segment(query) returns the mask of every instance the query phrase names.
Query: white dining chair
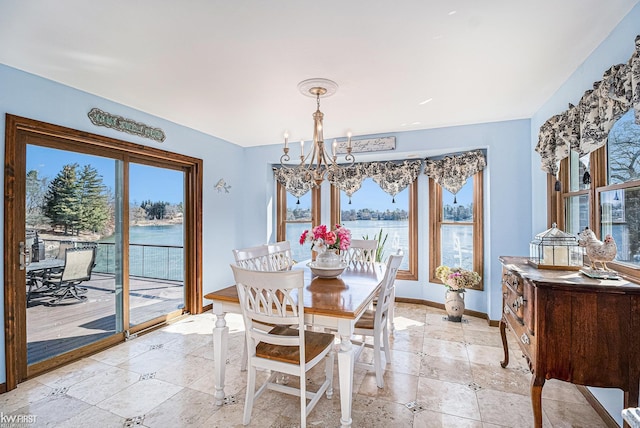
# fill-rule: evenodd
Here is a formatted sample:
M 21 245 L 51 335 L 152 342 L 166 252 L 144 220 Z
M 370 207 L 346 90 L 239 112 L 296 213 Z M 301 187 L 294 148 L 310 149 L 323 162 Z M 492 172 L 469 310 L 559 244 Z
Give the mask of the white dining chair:
M 241 267 L 252 270 L 265 271 L 271 270 L 271 266 L 269 258 L 269 252 L 267 244 L 258 246 L 240 249 L 234 249 L 233 252 L 236 264 Z
M 325 392 L 329 399 L 333 393 L 332 383 L 334 359 L 333 346 L 335 335 L 305 330 L 304 319 L 304 302 L 299 296 L 303 294 L 304 280 L 304 271 L 300 270 L 269 272 L 253 271 L 231 265 L 236 283 L 242 313 L 245 325 L 245 336 L 249 353 L 249 362 L 243 424 L 249 424 L 254 403 L 264 391 L 268 389 L 299 396 L 300 404 L 301 427 L 306 427 L 306 418 Z M 326 360 L 325 371 L 325 380 L 315 392 L 307 390 L 307 372 L 323 360 Z M 299 377 L 299 389 L 291 386 L 276 383 L 276 378 L 281 373 Z M 263 384 L 256 390 L 256 369 L 270 370 L 271 374 Z M 264 323 L 276 326 L 268 331 L 263 330 Z
M 291 245 L 289 241 L 282 241 L 267 245 L 271 270 L 275 271 L 290 270 L 295 263 L 292 257 L 291 249 Z
M 375 264 L 377 255 L 378 241 L 376 240 L 352 239 L 349 249 L 343 253 L 344 255 L 344 261 L 349 264 L 358 267 L 371 267 Z
M 377 388 L 384 388 L 382 356 L 382 351 L 384 351 L 385 363 L 391 363 L 391 357 L 389 339 L 389 309 L 392 303 L 393 289 L 396 276 L 403 257 L 402 253 L 388 256 L 385 275 L 377 298 L 377 302 L 374 309 L 368 309 L 356 323 L 354 330 L 354 335 L 358 336 L 369 336 L 373 338 L 373 344 L 367 343 L 365 337 L 359 342 L 354 340 L 354 343 L 359 343 L 360 347 L 356 352 L 356 364 L 375 369 Z M 373 364 L 370 364 L 358 361 L 360 355 L 365 347 L 374 349 Z

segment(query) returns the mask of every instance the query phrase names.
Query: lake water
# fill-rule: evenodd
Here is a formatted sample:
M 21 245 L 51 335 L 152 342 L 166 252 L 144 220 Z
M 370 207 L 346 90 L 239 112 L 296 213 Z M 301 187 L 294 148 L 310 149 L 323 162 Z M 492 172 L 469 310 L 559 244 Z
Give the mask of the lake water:
M 130 240 L 130 244 L 157 245 L 170 245 L 183 246 L 184 236 L 184 228 L 182 224 L 175 225 L 149 226 L 131 226 L 129 230 Z M 113 235 L 101 240 L 100 242 L 114 242 L 114 237 Z

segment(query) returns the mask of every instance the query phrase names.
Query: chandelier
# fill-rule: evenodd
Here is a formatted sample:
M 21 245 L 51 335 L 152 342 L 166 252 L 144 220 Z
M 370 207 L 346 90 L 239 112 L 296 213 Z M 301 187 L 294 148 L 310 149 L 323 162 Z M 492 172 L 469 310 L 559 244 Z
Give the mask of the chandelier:
M 324 144 L 323 131 L 323 118 L 324 114 L 320 111 L 320 98 L 333 95 L 338 90 L 338 85 L 331 80 L 318 78 L 304 80 L 298 84 L 298 89 L 303 95 L 316 98 L 317 105 L 317 109 L 313 114 L 314 125 L 313 136 L 313 145 L 310 151 L 305 155 L 304 144 L 304 139 L 300 143 L 300 164 L 295 168 L 299 170 L 304 181 L 313 181 L 318 186 L 320 185 L 329 171 L 336 171 L 345 166 L 352 166 L 356 160 L 352 154 L 351 139 L 351 133 L 347 133 L 347 143 L 345 159 L 348 163 L 341 166 L 337 163 L 337 140 L 333 140 L 331 157 L 327 152 Z M 290 170 L 291 168 L 284 163 L 290 161 L 288 142 L 288 133 L 284 134 L 284 154 L 280 157 L 281 166 Z

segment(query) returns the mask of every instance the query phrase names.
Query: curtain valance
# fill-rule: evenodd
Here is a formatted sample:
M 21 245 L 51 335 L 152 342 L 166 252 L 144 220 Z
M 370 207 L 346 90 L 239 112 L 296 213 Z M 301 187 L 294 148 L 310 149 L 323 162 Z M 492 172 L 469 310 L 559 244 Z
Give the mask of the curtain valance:
M 422 164 L 422 160 L 406 160 L 398 163 L 394 161 L 358 163 L 351 166 L 336 168 L 329 168 L 327 172 L 327 180 L 342 191 L 350 198 L 359 189 L 366 178 L 371 178 L 387 193 L 393 197 L 407 187 L 418 177 Z M 287 192 L 298 198 L 302 196 L 312 188 L 314 184 L 305 168 L 299 167 L 289 169 L 281 167 L 274 169 L 274 174 L 278 182 L 284 186 Z
M 485 156 L 482 151 L 476 150 L 459 155 L 451 156 L 447 156 L 438 160 L 425 160 L 425 166 L 424 173 L 434 180 L 438 184 L 455 195 L 464 185 L 467 179 L 486 167 L 486 161 Z
M 618 119 L 631 108 L 635 108 L 635 122 L 640 125 L 640 34 L 635 38 L 635 50 L 628 62 L 624 64 L 614 65 L 605 72 L 602 80 L 594 83 L 593 89 L 587 90 L 576 106 L 570 104 L 568 110 L 549 119 L 540 127 L 538 144 L 535 149 L 541 156 L 541 168 L 549 174 L 557 175 L 560 161 L 569 156 L 570 150 L 574 150 L 582 156 L 606 145 L 609 131 Z

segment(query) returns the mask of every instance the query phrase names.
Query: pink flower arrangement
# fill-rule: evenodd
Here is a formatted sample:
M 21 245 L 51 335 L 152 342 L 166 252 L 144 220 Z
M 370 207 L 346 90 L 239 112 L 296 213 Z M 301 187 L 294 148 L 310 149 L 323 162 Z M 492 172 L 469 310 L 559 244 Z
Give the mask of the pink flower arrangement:
M 350 246 L 351 238 L 351 234 L 350 230 L 338 224 L 337 223 L 334 230 L 327 230 L 327 225 L 319 225 L 315 227 L 310 231 L 306 230 L 301 234 L 299 242 L 302 246 L 309 241 L 311 244 L 311 249 L 321 253 L 325 252 L 328 249 L 338 249 L 343 251 L 348 249 Z

